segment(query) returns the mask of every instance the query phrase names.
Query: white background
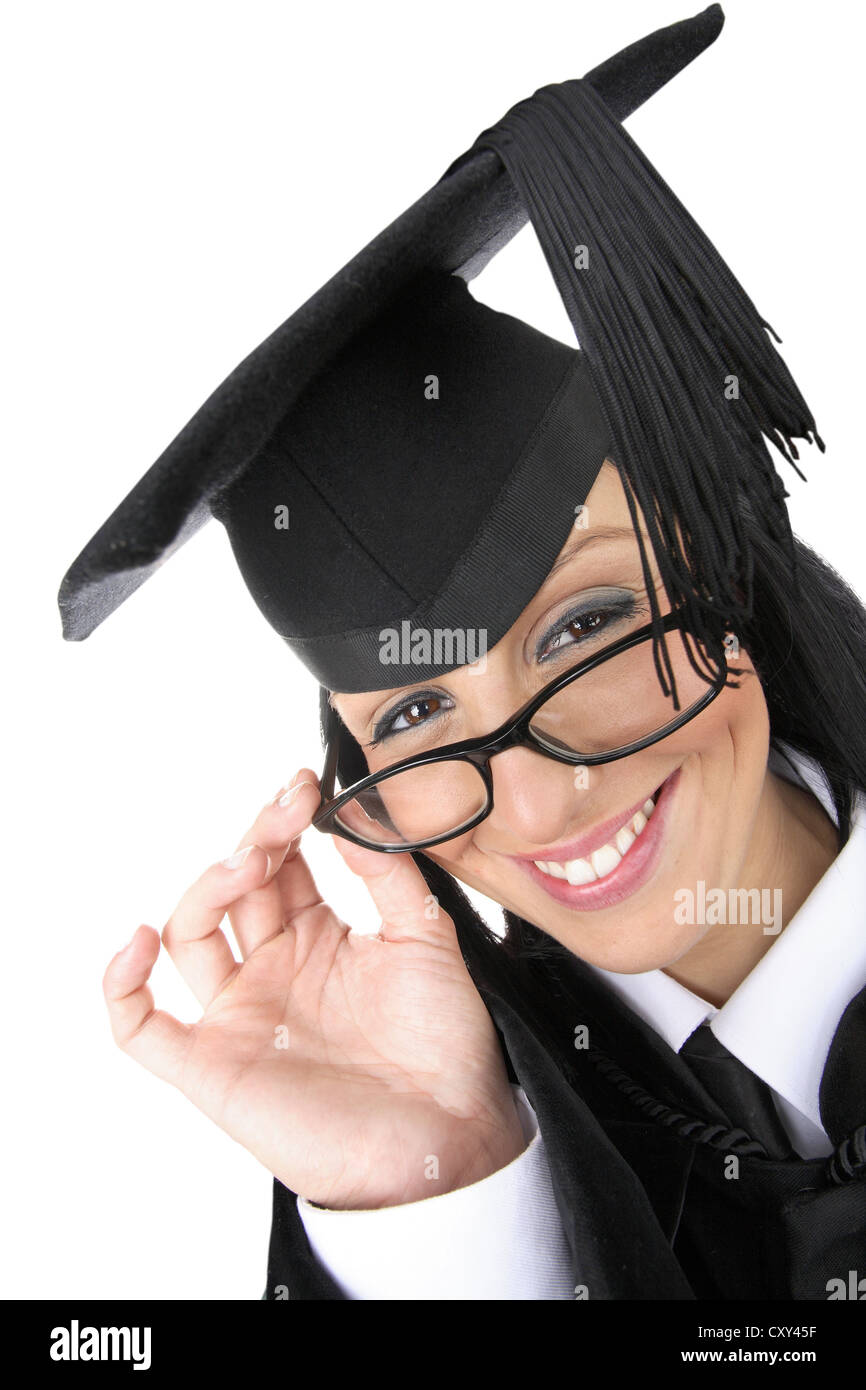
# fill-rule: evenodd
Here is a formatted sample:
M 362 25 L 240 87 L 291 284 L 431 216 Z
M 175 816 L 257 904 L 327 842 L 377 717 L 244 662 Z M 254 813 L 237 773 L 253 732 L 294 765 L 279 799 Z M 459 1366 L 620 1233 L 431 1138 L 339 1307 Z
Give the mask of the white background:
M 4 137 L 3 512 L 5 707 L 2 1000 L 4 1297 L 259 1298 L 265 1283 L 271 1176 L 179 1095 L 113 1047 L 101 994 L 103 968 L 142 920 L 161 928 L 178 897 L 207 864 L 231 851 L 260 806 L 303 764 L 319 769 L 316 684 L 265 623 L 242 584 L 221 526 L 211 522 L 85 644 L 63 644 L 55 598 L 61 576 L 86 541 L 233 366 L 435 180 L 484 128 L 540 85 L 580 75 L 626 44 L 699 8 L 667 0 L 506 3 L 200 3 L 37 3 L 7 11 L 0 82 Z M 808 485 L 788 471 L 794 527 L 865 593 L 863 450 L 862 36 L 855 4 L 726 0 L 726 26 L 714 45 L 627 123 L 784 341 L 781 350 L 815 415 L 829 452 L 803 449 Z M 531 231 L 525 229 L 472 286 L 478 297 L 570 342 L 572 333 Z M 338 912 L 368 929 L 374 914 L 328 840 L 311 831 L 308 857 Z M 166 958 L 153 974 L 157 1002 L 189 1020 L 199 1011 Z

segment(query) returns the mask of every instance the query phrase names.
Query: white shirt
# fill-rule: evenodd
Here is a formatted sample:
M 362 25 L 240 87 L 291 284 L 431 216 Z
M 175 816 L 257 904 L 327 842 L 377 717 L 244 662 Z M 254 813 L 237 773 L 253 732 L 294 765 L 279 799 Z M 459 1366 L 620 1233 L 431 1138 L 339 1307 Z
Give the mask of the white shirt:
M 720 1010 L 659 970 L 629 976 L 592 967 L 608 986 L 678 1052 L 695 1028 L 708 1019 L 717 1038 L 771 1088 L 780 1117 L 796 1151 L 807 1158 L 832 1152 L 819 1112 L 819 1086 L 832 1039 L 846 1005 L 866 984 L 866 799 L 857 796 L 849 840 L 782 933 Z M 329 1211 L 298 1198 L 298 1212 L 315 1254 L 349 1299 L 361 1300 L 536 1300 L 573 1298 L 571 1258 L 559 1217 L 540 1130 L 522 1087 L 512 1086 L 528 1147 L 506 1167 L 470 1186 L 408 1204 L 374 1210 Z M 772 752 L 769 767 L 782 776 L 806 783 L 836 823 L 835 809 L 814 763 L 787 749 L 792 768 Z

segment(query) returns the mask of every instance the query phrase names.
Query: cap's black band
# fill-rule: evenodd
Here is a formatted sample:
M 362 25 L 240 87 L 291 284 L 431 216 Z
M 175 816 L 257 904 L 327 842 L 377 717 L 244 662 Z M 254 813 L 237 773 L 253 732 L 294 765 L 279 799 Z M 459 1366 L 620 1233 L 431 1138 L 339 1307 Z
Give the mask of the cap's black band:
M 434 599 L 410 613 L 396 614 L 390 626 L 382 623 L 336 635 L 284 639 L 323 686 L 339 693 L 386 689 L 438 676 L 469 662 L 501 639 L 546 578 L 611 448 L 611 435 L 594 390 L 583 352 L 577 351 L 520 459 L 466 551 Z M 412 640 L 429 633 L 434 660 L 428 664 L 411 659 Z M 388 640 L 388 631 L 400 634 L 399 648 L 410 660 L 393 661 L 394 642 Z M 402 625 L 408 622 L 411 636 L 407 646 Z M 462 644 L 467 655 L 454 659 Z M 436 652 L 444 653 L 444 662 L 435 660 Z M 458 641 L 449 641 L 448 634 L 458 634 Z

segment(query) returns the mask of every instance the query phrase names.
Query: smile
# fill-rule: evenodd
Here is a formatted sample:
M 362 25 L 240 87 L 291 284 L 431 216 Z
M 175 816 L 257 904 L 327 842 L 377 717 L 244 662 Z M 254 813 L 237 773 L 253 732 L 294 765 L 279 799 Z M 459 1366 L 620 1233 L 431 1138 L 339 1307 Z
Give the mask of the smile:
M 540 870 L 554 878 L 565 879 L 572 885 L 581 885 L 604 878 L 615 870 L 630 850 L 646 826 L 655 809 L 654 797 L 648 797 L 640 810 L 624 823 L 613 838 L 594 851 L 588 858 L 577 858 L 565 861 L 533 861 Z
M 643 887 L 655 873 L 667 837 L 666 831 L 674 810 L 681 769 L 677 768 L 652 795 L 557 850 L 549 850 L 547 858 L 511 856 L 515 865 L 549 896 L 564 906 L 583 911 L 609 908 L 626 899 Z

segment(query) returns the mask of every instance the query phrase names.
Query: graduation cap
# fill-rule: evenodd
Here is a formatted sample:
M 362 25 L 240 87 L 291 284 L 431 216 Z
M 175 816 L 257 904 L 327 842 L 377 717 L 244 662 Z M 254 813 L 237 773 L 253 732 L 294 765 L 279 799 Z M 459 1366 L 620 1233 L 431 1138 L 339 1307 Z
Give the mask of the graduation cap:
M 84 548 L 63 579 L 59 597 L 65 639 L 84 639 L 212 515 L 225 526 L 244 581 L 269 622 L 325 687 L 338 692 L 384 689 L 429 678 L 461 665 L 452 655 L 382 663 L 382 631 L 479 629 L 494 646 L 543 583 L 606 457 L 620 470 L 635 527 L 640 506 L 669 600 L 683 607 L 690 630 L 701 640 L 752 612 L 748 515 L 794 553 L 782 486 L 765 439 L 794 463 L 794 436 L 822 444 L 807 406 L 768 336 L 773 333 L 709 241 L 622 126 L 622 121 L 716 39 L 724 20 L 717 3 L 698 15 L 652 33 L 579 78 L 541 88 L 481 134 L 432 187 L 246 357 L 218 387 Z M 474 300 L 466 285 L 530 218 L 580 344 L 572 348 Z M 654 592 L 649 584 L 654 623 L 664 644 Z M 735 403 L 725 392 L 730 380 L 738 382 Z

